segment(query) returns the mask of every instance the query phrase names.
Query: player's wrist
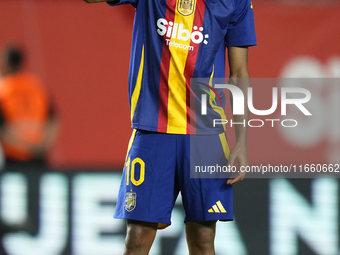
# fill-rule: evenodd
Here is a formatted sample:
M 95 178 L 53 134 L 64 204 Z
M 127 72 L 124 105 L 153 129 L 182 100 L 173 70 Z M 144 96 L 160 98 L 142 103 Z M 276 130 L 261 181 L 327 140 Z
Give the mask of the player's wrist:
M 243 147 L 247 147 L 247 137 L 240 137 L 242 138 L 238 138 L 236 141 L 236 145 L 239 146 Z

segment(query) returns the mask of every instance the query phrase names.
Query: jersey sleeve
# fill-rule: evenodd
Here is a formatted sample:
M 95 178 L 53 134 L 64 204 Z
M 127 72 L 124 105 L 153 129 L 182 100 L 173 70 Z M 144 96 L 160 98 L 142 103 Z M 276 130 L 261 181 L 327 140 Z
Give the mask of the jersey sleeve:
M 225 38 L 225 42 L 227 47 L 236 46 L 253 46 L 257 44 L 255 32 L 254 15 L 253 8 L 252 4 L 250 0 L 239 0 L 234 2 L 237 4 L 232 18 L 229 23 L 227 33 Z
M 113 0 L 115 1 L 106 2 L 111 6 L 115 6 L 125 4 L 130 4 L 136 8 L 139 0 Z

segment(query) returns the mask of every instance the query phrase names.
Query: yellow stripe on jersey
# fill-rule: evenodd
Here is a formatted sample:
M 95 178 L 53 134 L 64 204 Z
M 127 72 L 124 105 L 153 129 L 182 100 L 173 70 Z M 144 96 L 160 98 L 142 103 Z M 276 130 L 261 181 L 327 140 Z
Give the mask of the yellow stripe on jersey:
M 189 47 L 185 46 L 190 46 L 191 38 L 185 41 L 177 39 L 175 35 L 171 35 L 171 41 L 174 45 L 176 43 L 184 45 L 181 48 L 173 47 L 169 44 L 169 48 L 171 55 L 169 72 L 168 83 L 169 90 L 168 97 L 168 117 L 167 132 L 172 133 L 187 134 L 187 117 L 186 94 L 186 80 L 184 76 L 184 71 L 189 50 Z M 194 10 L 192 14 L 188 16 L 184 16 L 179 13 L 177 9 L 177 4 L 181 1 L 177 1 L 174 23 L 179 25 L 176 30 L 172 31 L 178 33 L 180 25 L 184 27 L 182 28 L 189 30 L 191 36 L 194 19 L 196 8 L 196 0 L 195 3 Z
M 131 97 L 131 122 L 132 122 L 134 114 L 139 97 L 141 88 L 143 72 L 144 64 L 144 46 L 143 44 L 141 60 L 137 78 L 135 87 Z
M 226 134 L 225 133 L 221 133 L 220 135 L 219 133 L 219 136 L 221 143 L 224 153 L 225 156 L 227 160 L 229 160 L 230 152 L 229 146 L 226 138 Z
M 221 117 L 221 119 L 226 119 L 226 116 L 223 108 L 219 106 L 213 104 L 214 98 L 216 101 L 215 97 L 216 97 L 215 93 L 210 93 L 214 96 L 213 97 L 209 97 L 209 103 L 213 110 L 218 113 Z M 209 86 L 213 87 L 212 86 L 213 79 L 214 73 L 214 67 L 213 65 L 213 70 L 211 76 L 210 75 Z M 225 132 L 226 130 L 225 124 L 224 123 L 223 126 Z
M 230 151 L 228 143 L 225 135 L 226 129 L 225 124 L 223 124 L 224 132 L 224 133 L 219 134 L 219 136 L 224 153 L 225 157 L 229 160 Z M 216 96 L 214 93 L 211 93 L 213 97 L 210 96 L 209 101 L 209 103 L 213 110 L 218 113 L 221 117 L 221 119 L 226 119 L 226 116 L 223 108 L 219 106 L 213 104 L 213 102 Z M 210 75 L 209 85 L 212 86 L 212 84 L 214 73 L 214 67 L 213 65 L 213 70 L 211 76 Z
M 135 129 L 134 128 L 128 144 L 127 154 L 126 155 L 125 162 L 126 162 L 129 152 L 131 149 L 133 142 L 135 138 L 136 132 L 137 130 Z

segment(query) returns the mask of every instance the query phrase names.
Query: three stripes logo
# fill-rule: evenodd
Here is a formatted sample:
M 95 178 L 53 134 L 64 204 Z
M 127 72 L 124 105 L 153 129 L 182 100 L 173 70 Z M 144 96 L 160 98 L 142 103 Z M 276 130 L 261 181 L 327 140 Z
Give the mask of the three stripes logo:
M 215 205 L 211 206 L 213 207 L 209 209 L 208 212 L 211 213 L 227 213 L 227 212 L 220 201 L 217 201 Z

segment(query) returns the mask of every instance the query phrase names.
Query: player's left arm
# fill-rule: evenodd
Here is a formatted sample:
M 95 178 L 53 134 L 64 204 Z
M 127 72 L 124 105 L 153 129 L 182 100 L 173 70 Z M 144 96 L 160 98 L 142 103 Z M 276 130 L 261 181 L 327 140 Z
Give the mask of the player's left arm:
M 247 92 L 250 85 L 248 66 L 248 47 L 247 46 L 243 47 L 228 47 L 228 58 L 230 70 L 229 83 L 235 85 L 241 89 L 243 93 L 245 99 L 247 99 Z M 235 125 L 236 144 L 232 149 L 230 153 L 229 161 L 229 165 L 232 166 L 235 162 L 239 163 L 240 169 L 249 165 L 248 159 L 247 144 L 248 123 L 249 117 L 249 112 L 247 104 L 247 100 L 245 100 L 245 115 L 233 115 L 234 122 L 244 122 L 245 120 L 245 125 L 239 124 Z M 227 184 L 233 184 L 243 180 L 245 176 L 245 172 L 239 172 L 236 176 L 232 176 L 232 177 L 228 179 Z M 230 97 L 231 103 L 232 107 L 232 97 Z

